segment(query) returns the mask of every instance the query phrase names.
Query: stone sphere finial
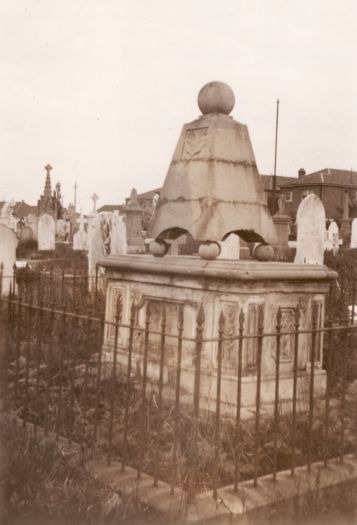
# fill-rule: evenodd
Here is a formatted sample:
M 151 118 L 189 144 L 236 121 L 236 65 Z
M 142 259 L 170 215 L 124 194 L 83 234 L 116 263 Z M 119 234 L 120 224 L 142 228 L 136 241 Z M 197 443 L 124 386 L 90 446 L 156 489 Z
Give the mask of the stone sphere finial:
M 198 105 L 203 114 L 215 113 L 219 113 L 228 115 L 233 109 L 235 102 L 235 96 L 233 90 L 226 83 L 218 81 L 213 81 L 204 85 L 201 89 L 198 95 Z

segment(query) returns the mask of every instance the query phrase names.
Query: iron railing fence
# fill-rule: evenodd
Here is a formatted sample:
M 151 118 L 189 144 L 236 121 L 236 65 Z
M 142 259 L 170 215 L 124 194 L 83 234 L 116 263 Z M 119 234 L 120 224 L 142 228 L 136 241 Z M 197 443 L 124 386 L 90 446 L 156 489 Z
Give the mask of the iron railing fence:
M 251 478 L 257 487 L 259 475 L 270 474 L 275 481 L 278 470 L 289 468 L 293 477 L 297 465 L 305 465 L 309 471 L 313 461 L 323 460 L 326 466 L 330 457 L 339 456 L 341 463 L 347 451 L 357 454 L 357 382 L 356 355 L 357 327 L 354 323 L 354 305 L 350 318 L 336 324 L 330 318 L 323 327 L 318 327 L 318 311 L 313 312 L 312 330 L 301 328 L 299 309 L 295 308 L 295 325 L 293 330 L 283 330 L 280 307 L 275 320 L 275 331 L 263 333 L 263 318 L 260 312 L 257 334 L 247 334 L 245 314 L 241 311 L 237 320 L 237 335 L 225 337 L 225 314 L 221 311 L 217 336 L 213 338 L 204 338 L 205 317 L 202 305 L 198 311 L 194 338 L 184 337 L 183 316 L 179 315 L 176 335 L 168 333 L 164 305 L 160 329 L 153 330 L 149 303 L 146 308 L 144 327 L 137 324 L 137 304 L 132 303 L 129 325 L 122 322 L 123 306 L 119 297 L 113 322 L 105 321 L 103 312 L 94 307 L 81 311 L 76 301 L 71 309 L 64 301 L 45 301 L 40 286 L 39 293 L 24 293 L 15 296 L 11 289 L 8 296 L 2 298 L 1 313 L 7 331 L 5 344 L 7 383 L 5 402 L 7 409 L 22 419 L 24 425 L 31 421 L 36 433 L 41 426 L 46 434 L 51 432 L 82 444 L 96 456 L 105 456 L 109 465 L 113 458 L 121 460 L 123 471 L 127 464 L 137 469 L 138 479 L 144 471 L 152 474 L 156 486 L 160 479 L 171 483 L 172 493 L 177 485 L 187 491 L 190 499 L 199 491 L 209 488 L 216 499 L 218 487 L 231 484 L 237 492 L 241 480 Z M 275 371 L 272 383 L 274 392 L 270 412 L 263 399 L 264 373 L 262 369 L 263 341 L 271 337 L 275 346 Z M 222 395 L 225 377 L 224 364 L 225 344 L 236 341 L 237 361 L 232 390 L 234 413 L 227 413 Z M 247 371 L 244 367 L 244 347 L 248 340 L 256 340 L 255 372 L 249 371 L 255 390 L 255 401 L 248 414 L 242 402 Z M 282 407 L 282 341 L 285 336 L 292 336 L 293 350 L 290 403 Z M 210 407 L 202 402 L 202 386 L 206 380 L 204 363 L 205 347 L 214 343 L 217 349 L 213 377 Z M 312 336 L 309 362 L 304 370 L 307 388 L 301 400 L 299 357 L 305 350 L 301 342 L 305 334 Z M 188 344 L 194 347 L 191 363 L 192 371 L 192 390 L 182 384 L 183 362 Z M 321 362 L 318 367 L 320 334 L 324 334 L 324 356 L 322 367 L 327 376 L 322 389 L 317 394 L 315 382 Z M 104 332 L 110 327 L 114 332 L 112 349 L 103 348 Z M 127 344 L 123 352 L 118 346 L 122 333 L 127 335 Z M 142 346 L 135 349 L 135 335 L 142 333 Z M 169 340 L 175 341 L 173 354 L 171 343 L 169 364 L 166 358 Z M 152 347 L 153 337 L 156 345 L 155 356 Z

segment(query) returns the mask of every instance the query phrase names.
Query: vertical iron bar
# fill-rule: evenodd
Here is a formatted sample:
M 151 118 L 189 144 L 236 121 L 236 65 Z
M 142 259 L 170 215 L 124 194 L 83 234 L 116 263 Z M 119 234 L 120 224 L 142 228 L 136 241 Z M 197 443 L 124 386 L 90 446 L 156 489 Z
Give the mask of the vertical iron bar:
M 318 319 L 317 318 L 317 303 L 313 303 L 312 316 L 312 337 L 311 358 L 310 363 L 311 369 L 310 378 L 309 401 L 309 410 L 308 433 L 308 443 L 307 466 L 308 472 L 311 472 L 312 448 L 312 428 L 313 424 L 314 402 L 314 384 L 315 362 L 316 345 L 317 337 L 317 331 L 316 333 Z
M 87 345 L 86 343 L 84 347 L 85 357 L 84 382 L 83 393 L 83 406 L 82 410 L 83 414 L 83 439 L 86 435 L 86 431 L 88 400 L 88 389 L 89 373 L 88 375 L 89 367 L 89 358 L 91 353 L 92 335 L 92 321 L 90 316 L 92 312 L 88 311 L 85 321 L 86 333 L 86 339 Z
M 234 454 L 235 461 L 234 470 L 234 492 L 237 492 L 238 488 L 238 484 L 240 475 L 240 440 L 241 434 L 240 430 L 241 422 L 241 408 L 242 386 L 242 367 L 243 345 L 243 340 L 244 326 L 245 318 L 243 308 L 241 308 L 239 319 L 239 326 L 238 349 L 238 366 L 237 389 L 237 399 L 236 414 L 235 431 Z
M 201 303 L 196 320 L 196 338 L 194 364 L 194 384 L 193 407 L 192 430 L 192 434 L 191 447 L 189 460 L 189 470 L 188 501 L 192 502 L 195 496 L 196 486 L 196 471 L 197 467 L 198 445 L 197 443 L 199 426 L 200 387 L 201 369 L 201 358 L 203 342 L 204 321 L 205 319 L 203 306 Z
M 349 361 L 348 357 L 348 344 L 349 330 L 346 330 L 346 336 L 343 346 L 342 344 L 343 351 L 342 374 L 342 386 L 341 399 L 340 416 L 341 420 L 340 437 L 340 463 L 343 463 L 344 450 L 345 418 L 346 393 L 347 368 L 348 362 Z
M 98 322 L 99 324 L 98 332 L 99 334 L 99 341 L 97 342 L 98 352 L 97 372 L 96 381 L 96 390 L 95 413 L 94 421 L 93 438 L 93 447 L 95 447 L 96 443 L 99 418 L 100 401 L 101 393 L 101 376 L 102 358 L 103 342 L 103 338 L 105 326 L 105 320 L 103 314 Z
M 146 393 L 147 371 L 148 352 L 149 344 L 149 336 L 150 320 L 151 310 L 150 301 L 148 301 L 146 309 L 145 327 L 144 344 L 143 366 L 142 379 L 141 402 L 141 448 L 139 457 L 139 461 L 137 471 L 137 479 L 141 479 L 141 473 L 143 465 L 146 442 Z
M 64 375 L 63 372 L 63 364 L 65 352 L 66 338 L 66 314 L 67 306 L 63 304 L 63 310 L 61 316 L 61 337 L 58 342 L 60 346 L 59 355 L 59 371 L 58 376 L 59 380 L 58 391 L 57 416 L 56 425 L 56 439 L 57 441 L 60 431 L 60 429 L 63 417 L 62 412 L 62 395 Z
M 176 373 L 175 390 L 175 409 L 174 434 L 173 439 L 172 462 L 172 474 L 171 481 L 170 494 L 173 495 L 176 478 L 177 470 L 177 455 L 179 439 L 180 427 L 180 391 L 181 371 L 182 349 L 183 327 L 183 307 L 180 307 L 178 313 L 178 334 L 177 357 Z
M 43 328 L 43 310 L 44 302 L 42 297 L 39 304 L 40 309 L 38 311 L 38 320 L 39 324 L 38 331 L 38 339 L 36 347 L 36 373 L 35 396 L 35 402 L 38 403 L 40 398 L 39 393 L 39 386 L 40 366 L 42 350 Z M 40 414 L 37 412 L 34 427 L 34 433 L 36 437 L 37 431 L 38 422 Z
M 330 404 L 331 379 L 332 345 L 332 338 L 333 334 L 332 329 L 332 322 L 333 321 L 329 320 L 326 326 L 330 329 L 328 333 L 327 355 L 326 364 L 326 391 L 324 423 L 324 466 L 327 467 L 328 461 L 328 456 L 329 448 L 328 444 L 329 438 L 329 420 L 330 412 L 329 414 Z
M 46 438 L 48 436 L 49 426 L 49 410 L 51 402 L 52 375 L 52 365 L 54 332 L 55 312 L 54 313 L 55 305 L 55 301 L 52 297 L 51 310 L 49 318 L 49 330 L 50 332 L 48 348 L 47 368 L 46 379 L 45 404 L 45 409 L 44 424 Z
M 21 337 L 22 315 L 22 307 L 21 298 L 19 294 L 17 302 L 17 316 L 16 314 L 17 319 L 16 340 L 16 346 L 15 353 L 16 351 L 15 362 L 15 403 L 17 403 L 19 399 L 18 400 L 19 391 L 19 387 L 20 357 Z
M 111 388 L 110 413 L 109 424 L 108 441 L 108 445 L 107 464 L 110 465 L 111 461 L 112 450 L 113 428 L 114 408 L 115 404 L 116 382 L 117 350 L 118 352 L 118 337 L 122 314 L 122 302 L 121 295 L 118 295 L 116 304 L 115 323 L 115 331 L 113 353 L 112 379 Z
M 257 377 L 256 400 L 256 407 L 255 430 L 254 459 L 254 482 L 253 480 L 254 487 L 257 487 L 258 481 L 257 482 L 258 474 L 259 461 L 260 431 L 260 408 L 261 386 L 261 371 L 262 355 L 263 331 L 264 323 L 263 310 L 263 306 L 259 304 L 258 331 L 258 341 L 257 364 Z
M 31 320 L 32 314 L 32 306 L 31 304 L 27 307 L 26 332 L 26 348 L 25 353 L 26 365 L 25 374 L 24 397 L 24 405 L 23 426 L 26 426 L 28 420 L 29 398 L 29 373 L 30 367 L 31 345 L 31 336 L 32 318 Z M 35 402 L 38 400 L 35 398 Z
M 73 268 L 73 274 L 72 293 L 73 298 L 72 303 L 72 307 L 73 311 L 75 310 L 76 306 L 76 264 L 74 259 Z
M 280 306 L 278 309 L 276 321 L 276 341 L 275 384 L 275 392 L 274 415 L 274 425 L 273 448 L 273 481 L 276 481 L 277 465 L 277 444 L 279 429 L 279 392 L 280 370 L 280 362 L 281 340 L 281 328 L 282 314 Z
M 217 366 L 217 374 L 216 397 L 215 428 L 214 426 L 214 466 L 215 470 L 213 490 L 213 498 L 217 501 L 217 488 L 219 476 L 219 459 L 220 437 L 220 415 L 221 393 L 221 386 L 222 364 L 223 340 L 225 328 L 225 320 L 224 315 L 222 310 L 219 318 L 218 329 L 218 343 Z
M 69 436 L 69 442 L 71 443 L 73 438 L 75 421 L 75 383 L 77 376 L 77 363 L 78 345 L 79 323 L 79 310 L 78 305 L 74 311 L 74 315 L 72 318 L 72 331 L 71 350 L 72 356 L 70 368 L 71 368 L 70 379 L 70 392 L 69 401 L 70 405 L 69 430 L 68 428 Z
M 162 312 L 161 332 L 160 341 L 160 348 L 159 383 L 158 399 L 157 408 L 158 406 L 157 414 L 158 416 L 157 421 L 156 442 L 155 465 L 154 483 L 154 487 L 158 486 L 159 465 L 160 455 L 160 436 L 162 424 L 162 394 L 163 388 L 164 366 L 165 341 L 166 333 L 166 310 L 165 305 L 163 305 Z
M 130 398 L 131 378 L 132 362 L 133 338 L 136 315 L 136 308 L 134 300 L 133 300 L 131 305 L 130 316 L 129 338 L 128 349 L 128 360 L 127 369 L 126 390 L 125 405 L 124 424 L 123 447 L 122 462 L 122 471 L 124 471 L 126 463 L 128 448 L 128 444 L 127 440 L 128 430 L 129 408 Z
M 65 269 L 63 265 L 61 272 L 61 298 L 60 296 L 61 302 L 60 300 L 62 306 L 65 302 Z
M 291 442 L 291 475 L 294 476 L 295 472 L 295 452 L 296 430 L 296 417 L 297 397 L 298 369 L 298 365 L 299 339 L 300 317 L 300 311 L 299 306 L 296 306 L 295 311 L 295 324 L 294 347 L 293 374 L 293 389 L 292 412 Z

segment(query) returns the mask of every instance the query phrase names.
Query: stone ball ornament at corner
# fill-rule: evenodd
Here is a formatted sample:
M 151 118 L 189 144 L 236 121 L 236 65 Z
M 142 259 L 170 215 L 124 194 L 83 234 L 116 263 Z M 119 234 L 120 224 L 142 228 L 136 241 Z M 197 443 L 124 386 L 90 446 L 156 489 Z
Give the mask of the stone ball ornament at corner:
M 198 253 L 202 259 L 213 260 L 220 255 L 220 243 L 233 233 L 248 243 L 259 243 L 263 246 L 257 250 L 257 258 L 262 261 L 273 260 L 273 250 L 270 245 L 277 243 L 276 231 L 267 204 L 263 185 L 257 166 L 247 127 L 229 115 L 235 106 L 235 96 L 233 90 L 225 82 L 213 81 L 203 86 L 198 95 L 198 105 L 202 114 L 194 121 L 184 124 L 158 200 L 156 204 L 151 226 L 152 241 L 149 248 L 150 253 L 156 257 L 163 257 L 168 251 L 168 244 L 164 241 L 171 241 L 186 233 L 199 244 Z

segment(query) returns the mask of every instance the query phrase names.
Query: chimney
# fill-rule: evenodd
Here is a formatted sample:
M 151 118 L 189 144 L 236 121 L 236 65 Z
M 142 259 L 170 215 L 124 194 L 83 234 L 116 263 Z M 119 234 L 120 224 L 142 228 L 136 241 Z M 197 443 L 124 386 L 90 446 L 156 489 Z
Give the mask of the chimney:
M 298 177 L 299 179 L 305 176 L 306 174 L 306 172 L 304 168 L 300 168 L 298 172 Z

